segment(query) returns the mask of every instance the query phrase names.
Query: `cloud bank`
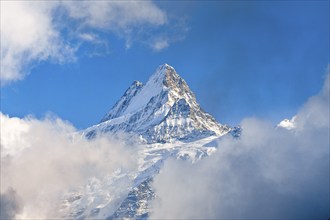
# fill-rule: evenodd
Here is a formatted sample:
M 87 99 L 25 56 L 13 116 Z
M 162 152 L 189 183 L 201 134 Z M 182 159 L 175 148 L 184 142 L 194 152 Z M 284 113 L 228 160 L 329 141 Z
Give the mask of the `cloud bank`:
M 242 120 L 243 133 L 239 139 L 234 139 L 230 137 L 223 138 L 220 142 L 218 151 L 213 155 L 195 164 L 174 160 L 166 162 L 164 168 L 155 179 L 153 184 L 157 197 L 153 203 L 153 212 L 150 218 L 161 219 L 168 218 L 185 219 L 329 219 L 329 72 L 328 74 L 323 89 L 318 95 L 310 98 L 297 114 L 295 120 L 295 129 L 288 130 L 280 127 L 275 128 L 270 122 L 254 118 Z
M 136 166 L 136 153 L 138 148 L 122 144 L 119 140 L 113 138 L 101 136 L 92 140 L 87 140 L 79 135 L 74 127 L 67 122 L 58 118 L 48 117 L 42 121 L 31 117 L 27 117 L 23 119 L 15 118 L 11 118 L 1 113 L 1 213 L 1 217 L 5 218 L 23 218 L 35 219 L 56 218 L 60 217 L 58 211 L 61 200 L 68 191 L 78 187 L 82 187 L 92 178 L 101 179 L 106 176 L 111 174 L 119 169 L 126 171 L 133 170 Z M 116 190 L 120 190 L 119 186 Z
M 102 37 L 100 33 L 112 33 L 121 38 L 126 39 L 126 47 L 130 47 L 133 42 L 140 42 L 147 45 L 152 49 L 158 51 L 167 47 L 172 38 L 165 33 L 156 29 L 169 23 L 166 13 L 150 1 L 53 1 L 49 2 L 31 1 L 5 1 L 1 3 L 1 81 L 2 85 L 15 81 L 23 79 L 29 72 L 33 66 L 43 61 L 51 61 L 55 63 L 63 63 L 75 61 L 77 58 L 77 52 L 83 43 L 96 44 L 103 44 L 109 40 Z

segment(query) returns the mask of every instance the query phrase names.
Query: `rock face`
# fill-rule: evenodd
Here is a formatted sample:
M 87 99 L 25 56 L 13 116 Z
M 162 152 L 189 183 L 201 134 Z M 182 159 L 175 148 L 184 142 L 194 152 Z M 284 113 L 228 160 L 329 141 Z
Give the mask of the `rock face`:
M 219 124 L 214 118 L 203 110 L 197 102 L 195 96 L 185 81 L 176 73 L 175 69 L 167 64 L 160 66 L 150 78 L 144 86 L 141 82 L 136 81 L 129 87 L 121 98 L 109 112 L 105 116 L 101 121 L 101 123 L 86 130 L 87 137 L 92 137 L 98 132 L 108 132 L 115 133 L 124 131 L 125 132 L 137 134 L 147 143 L 167 143 L 175 141 L 190 141 L 213 135 L 220 136 L 231 131 L 228 126 Z

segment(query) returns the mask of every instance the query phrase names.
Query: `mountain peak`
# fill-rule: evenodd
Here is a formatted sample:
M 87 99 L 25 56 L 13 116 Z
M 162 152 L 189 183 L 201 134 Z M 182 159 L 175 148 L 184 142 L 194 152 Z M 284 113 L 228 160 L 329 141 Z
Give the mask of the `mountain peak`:
M 165 63 L 161 65 L 157 68 L 160 69 L 174 69 L 172 66 L 166 63 Z
M 173 140 L 182 140 L 194 138 L 200 138 L 204 136 L 217 135 L 222 135 L 231 131 L 228 126 L 219 124 L 212 116 L 202 110 L 196 100 L 195 96 L 187 84 L 177 73 L 173 67 L 167 64 L 163 64 L 158 67 L 155 72 L 144 85 L 138 81 L 134 81 L 132 85 L 128 88 L 122 97 L 106 115 L 96 127 L 103 132 L 112 132 L 123 131 L 136 133 L 140 135 L 148 142 L 170 142 Z M 95 129 L 91 126 L 91 130 Z
M 148 83 L 154 84 L 158 84 L 158 86 L 167 86 L 169 81 L 173 81 L 173 78 L 179 79 L 180 78 L 173 67 L 165 63 L 165 64 L 159 66 L 153 75 L 151 76 L 146 84 L 150 84 Z

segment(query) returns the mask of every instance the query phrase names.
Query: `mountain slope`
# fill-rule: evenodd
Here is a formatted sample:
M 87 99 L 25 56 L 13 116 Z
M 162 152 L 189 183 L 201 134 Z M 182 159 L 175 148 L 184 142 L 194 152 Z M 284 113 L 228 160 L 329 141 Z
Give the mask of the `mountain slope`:
M 197 102 L 195 96 L 186 83 L 176 72 L 174 68 L 166 64 L 159 67 L 156 71 L 149 79 L 145 85 L 136 81 L 129 87 L 121 98 L 109 112 L 105 116 L 98 125 L 86 129 L 86 137 L 92 137 L 99 132 L 104 133 L 109 132 L 114 133 L 121 132 L 125 132 L 137 134 L 147 143 L 162 143 L 171 142 L 179 140 L 184 141 L 189 141 L 213 135 L 221 136 L 229 132 L 230 128 L 228 126 L 219 124 L 214 118 L 203 110 Z

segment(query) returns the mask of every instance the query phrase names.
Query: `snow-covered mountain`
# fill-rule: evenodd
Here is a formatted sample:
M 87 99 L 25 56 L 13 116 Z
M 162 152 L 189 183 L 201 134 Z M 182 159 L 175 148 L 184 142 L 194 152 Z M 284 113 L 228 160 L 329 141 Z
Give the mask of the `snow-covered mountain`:
M 137 170 L 128 172 L 120 170 L 102 179 L 92 179 L 88 185 L 67 195 L 63 201 L 62 208 L 63 217 L 85 219 L 83 218 L 114 219 L 133 218 L 144 219 L 148 218 L 149 208 L 149 203 L 155 197 L 151 184 L 153 178 L 160 170 L 164 161 L 169 158 L 189 160 L 193 163 L 210 154 L 216 150 L 218 141 L 223 135 L 229 134 L 235 137 L 240 135 L 241 129 L 220 124 L 209 114 L 202 109 L 197 102 L 195 96 L 186 83 L 171 66 L 164 64 L 159 67 L 149 79 L 146 84 L 136 81 L 129 87 L 120 99 L 98 124 L 84 130 L 82 135 L 92 139 L 98 134 L 112 135 L 123 132 L 127 134 L 139 137 L 140 153 L 136 156 L 139 162 Z M 128 181 L 132 185 L 125 185 Z
M 91 138 L 98 132 L 104 133 L 107 132 L 115 133 L 121 131 L 137 134 L 147 143 L 166 143 L 179 140 L 184 141 L 188 141 L 195 140 L 213 135 L 220 136 L 229 132 L 230 128 L 228 126 L 219 124 L 213 117 L 201 109 L 196 100 L 195 96 L 188 86 L 186 82 L 176 73 L 175 69 L 166 63 L 158 68 L 154 74 L 149 79 L 145 85 L 140 82 L 136 81 L 129 87 L 121 98 L 105 116 L 100 123 L 86 130 L 86 135 Z

